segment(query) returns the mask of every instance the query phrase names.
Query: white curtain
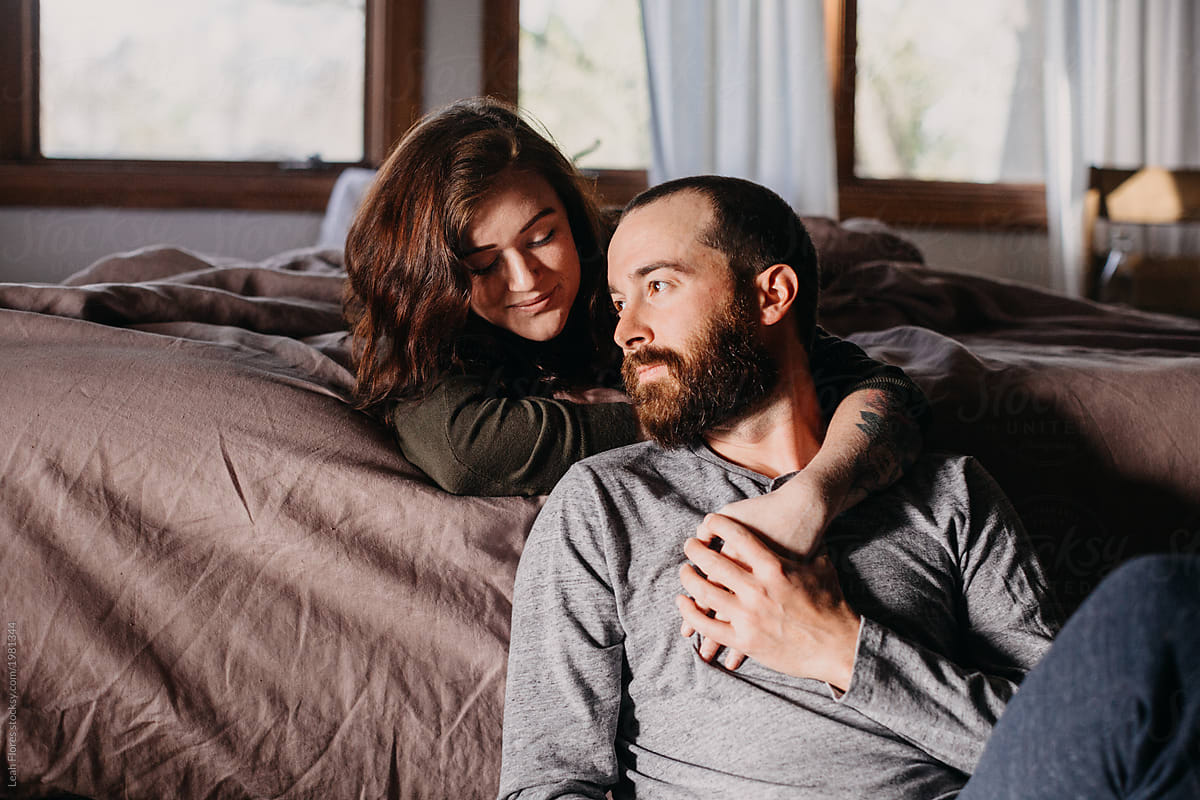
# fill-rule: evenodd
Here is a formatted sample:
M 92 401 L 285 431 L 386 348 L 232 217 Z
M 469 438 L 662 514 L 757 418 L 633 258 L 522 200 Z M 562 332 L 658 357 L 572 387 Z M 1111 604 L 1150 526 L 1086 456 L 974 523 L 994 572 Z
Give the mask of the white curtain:
M 1046 89 L 1047 199 L 1053 288 L 1076 296 L 1084 291 L 1083 237 L 1083 204 L 1089 165 L 1128 167 L 1155 165 L 1171 168 L 1200 167 L 1200 58 L 1195 51 L 1200 38 L 1200 5 L 1190 0 L 1046 0 Z M 1175 231 L 1155 239 L 1155 249 L 1180 249 L 1185 232 Z M 1125 233 L 1143 237 L 1144 230 Z
M 823 3 L 806 0 L 642 0 L 651 105 L 652 151 L 651 184 L 678 177 L 712 173 L 747 178 L 771 187 L 801 213 L 837 216 L 835 156 L 832 111 L 825 57 Z

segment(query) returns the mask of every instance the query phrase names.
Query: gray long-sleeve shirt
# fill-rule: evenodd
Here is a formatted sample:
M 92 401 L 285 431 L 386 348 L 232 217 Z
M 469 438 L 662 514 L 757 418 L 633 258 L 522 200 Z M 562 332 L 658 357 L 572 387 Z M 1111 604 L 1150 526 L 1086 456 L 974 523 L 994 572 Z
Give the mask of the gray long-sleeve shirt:
M 533 528 L 517 574 L 505 714 L 501 798 L 589 797 L 690 798 L 951 798 L 959 791 L 1016 684 L 1048 648 L 1059 621 L 1042 572 L 1006 498 L 978 463 L 967 457 L 926 456 L 892 489 L 869 498 L 837 519 L 825 536 L 848 601 L 863 618 L 850 689 L 838 700 L 824 682 L 788 677 L 749 660 L 734 673 L 701 661 L 693 643 L 680 637 L 676 606 L 684 543 L 705 514 L 735 500 L 762 494 L 781 484 L 727 462 L 705 447 L 671 450 L 644 442 L 590 458 L 573 467 L 554 490 Z

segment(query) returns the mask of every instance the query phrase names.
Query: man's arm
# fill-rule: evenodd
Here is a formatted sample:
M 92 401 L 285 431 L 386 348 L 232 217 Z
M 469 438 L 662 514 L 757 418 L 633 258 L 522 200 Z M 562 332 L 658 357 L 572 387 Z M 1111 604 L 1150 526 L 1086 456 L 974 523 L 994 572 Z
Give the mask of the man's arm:
M 830 587 L 832 570 L 822 573 L 819 564 L 787 561 L 761 544 L 747 529 L 716 518 L 705 519 L 703 536 L 720 536 L 724 543 L 719 554 L 693 539 L 685 551 L 708 580 L 686 566 L 681 576 L 686 590 L 717 615 L 710 620 L 691 598 L 681 597 L 678 603 L 686 625 L 783 673 L 824 680 L 837 689 L 847 689 L 839 700 L 952 767 L 970 773 L 993 726 L 1024 673 L 1034 665 L 1049 646 L 1058 623 L 1057 607 L 1049 596 L 1041 570 L 1008 503 L 983 470 L 969 460 L 954 540 L 963 591 L 962 664 L 902 637 L 874 620 L 863 617 L 856 641 L 848 646 L 843 632 L 822 643 L 819 637 L 797 633 L 806 630 L 838 630 L 839 615 L 845 616 L 840 590 Z M 846 679 L 847 656 L 852 666 Z
M 601 509 L 587 480 L 579 480 L 579 468 L 567 474 L 536 520 L 519 565 L 515 587 L 504 718 L 500 798 L 602 798 L 618 778 L 614 744 L 622 691 L 623 635 L 609 578 L 601 531 Z
M 1061 625 L 1061 613 L 1018 516 L 997 484 L 975 459 L 965 459 L 959 486 L 939 488 L 955 503 L 953 543 L 961 586 L 959 636 L 961 664 L 916 644 L 875 623 L 864 623 L 854 675 L 866 692 L 856 693 L 852 685 L 843 702 L 896 732 L 949 765 L 968 773 L 973 771 L 993 727 L 1024 675 L 1041 660 Z
M 835 571 L 826 554 L 811 560 L 793 559 L 772 551 L 746 527 L 729 518 L 713 514 L 703 520 L 699 537 L 687 540 L 683 549 L 690 562 L 680 568 L 681 583 L 690 596 L 677 596 L 677 605 L 684 619 L 683 635 L 697 631 L 710 640 L 746 653 L 765 666 L 791 676 L 826 681 L 840 696 L 850 685 L 855 664 L 856 648 L 862 618 L 847 605 Z M 719 549 L 714 544 L 714 537 L 721 539 Z

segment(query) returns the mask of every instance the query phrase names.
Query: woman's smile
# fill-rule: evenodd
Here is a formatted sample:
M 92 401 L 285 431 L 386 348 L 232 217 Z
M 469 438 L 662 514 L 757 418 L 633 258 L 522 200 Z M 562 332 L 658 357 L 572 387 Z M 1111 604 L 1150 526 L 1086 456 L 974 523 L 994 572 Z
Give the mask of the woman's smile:
M 534 314 L 548 309 L 553 301 L 557 300 L 560 286 L 556 285 L 550 289 L 532 298 L 512 304 L 509 307 L 519 312 Z

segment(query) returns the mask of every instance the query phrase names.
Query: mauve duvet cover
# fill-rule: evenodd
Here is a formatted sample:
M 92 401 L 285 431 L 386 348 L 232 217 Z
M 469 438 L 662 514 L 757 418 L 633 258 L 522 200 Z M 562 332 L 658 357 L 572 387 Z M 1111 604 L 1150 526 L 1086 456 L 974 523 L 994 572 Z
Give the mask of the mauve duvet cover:
M 5 749 L 15 748 L 16 795 L 38 796 L 58 789 L 94 797 L 189 798 L 298 797 L 485 797 L 496 785 L 511 585 L 518 554 L 539 502 L 521 499 L 459 498 L 441 492 L 404 461 L 380 425 L 349 407 L 338 267 L 309 252 L 262 265 L 212 264 L 178 251 L 158 250 L 102 263 L 68 287 L 0 286 L 0 473 L 0 611 L 16 627 L 16 728 L 5 728 Z

